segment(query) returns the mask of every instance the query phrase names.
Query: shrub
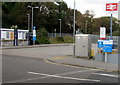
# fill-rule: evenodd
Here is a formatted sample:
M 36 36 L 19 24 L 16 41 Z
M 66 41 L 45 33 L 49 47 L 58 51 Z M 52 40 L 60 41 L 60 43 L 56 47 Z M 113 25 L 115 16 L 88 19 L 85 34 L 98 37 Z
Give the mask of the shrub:
M 71 36 L 64 36 L 63 39 L 64 39 L 64 43 L 73 43 L 73 37 Z
M 58 37 L 60 36 L 53 38 L 54 37 L 50 38 L 49 39 L 50 43 L 54 44 L 59 43 L 73 43 L 73 38 L 74 37 L 70 36 Z
M 39 28 L 41 29 L 37 30 L 37 35 L 36 44 L 49 44 L 50 43 L 47 30 L 44 28 Z

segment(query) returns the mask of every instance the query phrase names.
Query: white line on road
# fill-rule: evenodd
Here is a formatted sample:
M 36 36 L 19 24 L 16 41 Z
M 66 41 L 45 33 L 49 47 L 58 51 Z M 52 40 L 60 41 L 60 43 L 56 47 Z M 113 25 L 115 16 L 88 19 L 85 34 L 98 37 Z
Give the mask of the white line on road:
M 120 76 L 116 75 L 106 74 L 96 73 L 92 73 L 92 74 L 104 76 L 117 78 Z
M 45 76 L 58 78 L 67 79 L 76 80 L 87 81 L 100 82 L 100 80 L 96 80 L 86 79 L 76 78 L 70 77 L 66 77 L 54 75 L 46 74 L 33 72 L 28 72 L 29 74 L 40 75 Z

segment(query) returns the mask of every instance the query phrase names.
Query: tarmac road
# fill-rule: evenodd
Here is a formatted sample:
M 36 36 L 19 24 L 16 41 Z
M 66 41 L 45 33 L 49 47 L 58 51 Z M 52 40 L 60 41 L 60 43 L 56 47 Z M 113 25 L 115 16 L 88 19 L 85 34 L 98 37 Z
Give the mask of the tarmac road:
M 92 83 L 100 83 L 98 82 L 107 83 L 117 83 L 118 81 L 118 79 L 115 73 L 112 73 L 100 71 L 88 69 L 82 68 L 69 67 L 67 66 L 57 65 L 45 62 L 44 60 L 40 59 L 29 58 L 17 56 L 13 56 L 3 55 L 3 83 Z M 109 76 L 104 76 L 101 74 L 105 74 Z

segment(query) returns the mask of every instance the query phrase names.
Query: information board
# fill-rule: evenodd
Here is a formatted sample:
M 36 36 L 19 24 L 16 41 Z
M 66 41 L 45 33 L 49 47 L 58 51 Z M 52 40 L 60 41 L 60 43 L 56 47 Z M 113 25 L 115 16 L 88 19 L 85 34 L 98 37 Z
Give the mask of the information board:
M 98 40 L 98 48 L 102 48 L 103 46 L 103 40 Z
M 104 40 L 103 43 L 103 52 L 112 52 L 113 42 L 113 40 Z

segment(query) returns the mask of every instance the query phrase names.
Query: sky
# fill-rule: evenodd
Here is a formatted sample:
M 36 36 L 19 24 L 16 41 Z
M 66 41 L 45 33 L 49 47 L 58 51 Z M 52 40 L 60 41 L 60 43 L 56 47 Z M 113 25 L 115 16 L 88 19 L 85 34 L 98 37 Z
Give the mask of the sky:
M 93 10 L 95 15 L 94 18 L 98 17 L 109 16 L 110 16 L 110 13 L 106 12 L 106 3 L 118 3 L 120 0 L 75 0 L 76 4 L 76 9 L 82 13 L 83 14 L 84 14 L 86 10 Z M 74 0 L 62 0 L 66 2 L 69 8 L 74 8 Z M 118 12 L 113 12 L 113 17 L 119 18 L 118 17 Z

